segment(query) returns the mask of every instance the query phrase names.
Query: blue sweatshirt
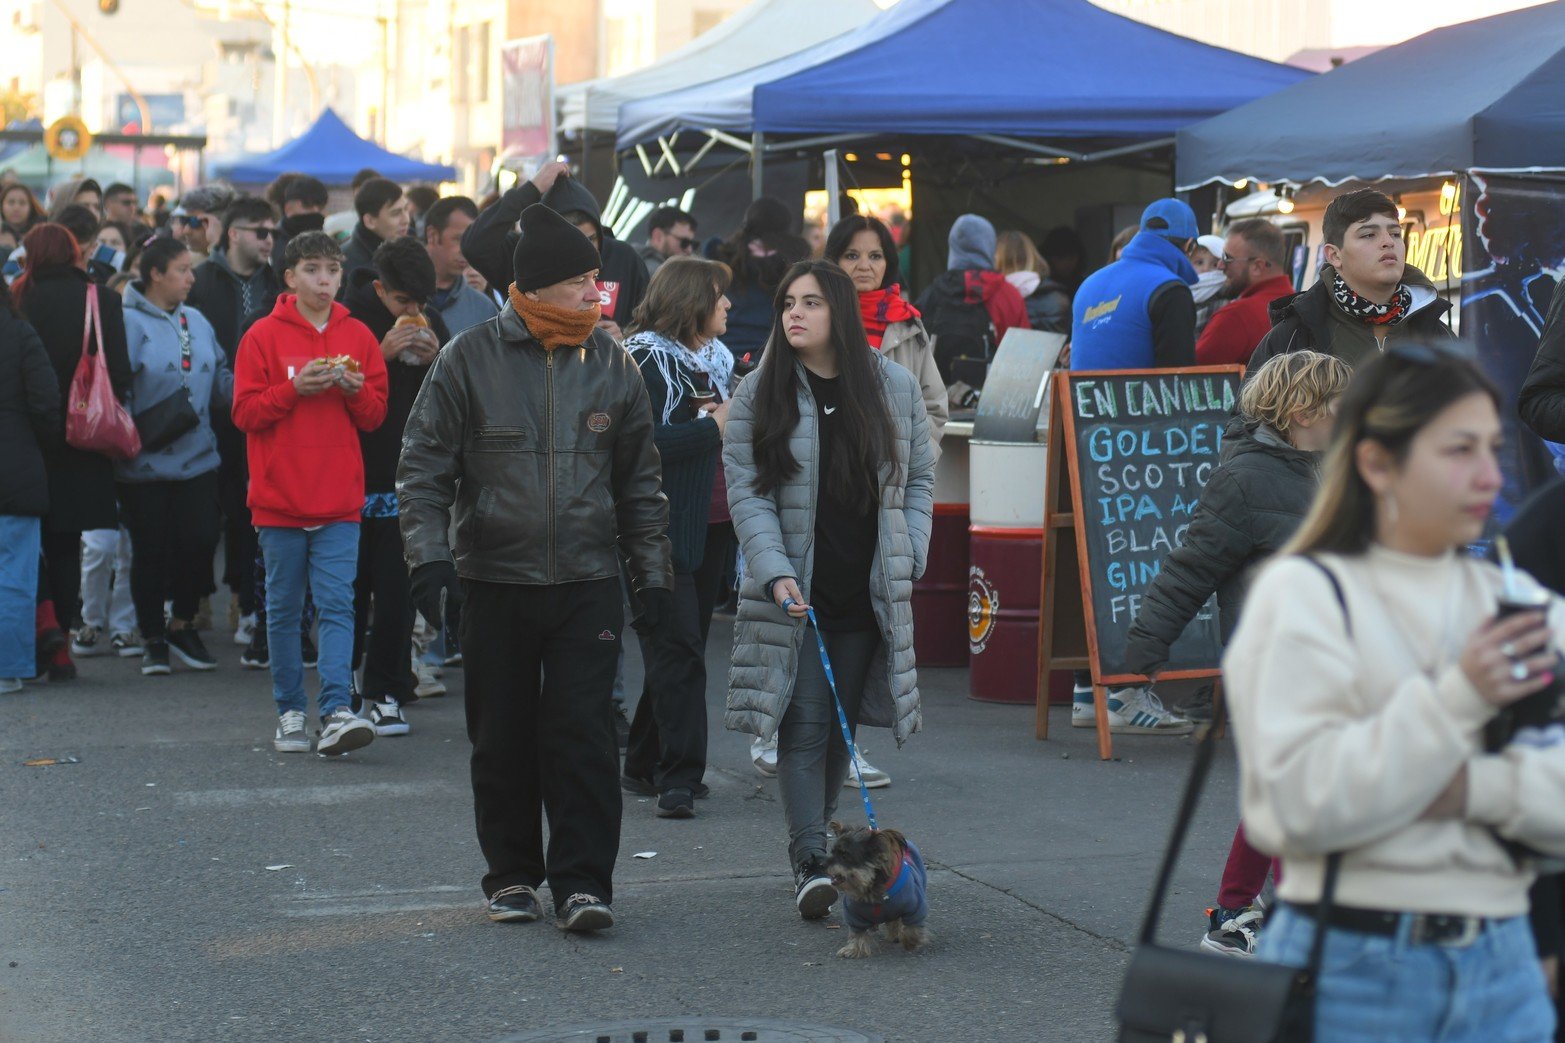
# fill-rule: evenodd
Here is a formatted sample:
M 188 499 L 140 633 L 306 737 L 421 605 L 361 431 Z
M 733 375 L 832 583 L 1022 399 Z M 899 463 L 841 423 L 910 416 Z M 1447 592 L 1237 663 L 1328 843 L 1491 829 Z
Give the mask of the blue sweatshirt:
M 907 926 L 920 926 L 925 922 L 928 913 L 927 890 L 927 872 L 916 845 L 908 842 L 899 872 L 876 903 L 863 903 L 844 896 L 843 909 L 845 922 L 853 931 L 863 931 L 873 926 L 899 919 Z
M 148 301 L 135 283 L 124 290 L 124 320 L 133 381 L 126 407 L 133 417 L 186 387 L 201 423 L 164 448 L 116 464 L 116 480 L 133 483 L 186 480 L 216 470 L 220 464 L 216 439 L 211 426 L 211 410 L 215 396 L 219 408 L 226 409 L 232 395 L 233 373 L 224 365 L 225 357 L 210 323 L 199 311 L 183 305 L 168 313 Z M 182 327 L 188 327 L 191 355 L 189 372 L 182 369 Z

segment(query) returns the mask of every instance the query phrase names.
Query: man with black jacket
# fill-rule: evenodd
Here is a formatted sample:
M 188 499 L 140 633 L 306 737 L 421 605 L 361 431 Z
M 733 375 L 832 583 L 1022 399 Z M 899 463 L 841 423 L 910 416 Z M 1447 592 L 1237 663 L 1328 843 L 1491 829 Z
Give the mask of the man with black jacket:
M 272 265 L 280 281 L 284 266 L 287 242 L 294 236 L 307 231 L 323 230 L 329 197 L 327 187 L 319 179 L 306 175 L 288 175 L 289 179 L 282 190 L 280 206 L 282 219 L 273 235 Z
M 550 161 L 533 178 L 506 192 L 499 201 L 481 212 L 462 238 L 462 253 L 469 263 L 486 279 L 490 287 L 503 291 L 512 282 L 510 264 L 518 239 L 514 228 L 523 210 L 539 201 L 562 215 L 592 241 L 600 253 L 600 269 L 597 280 L 601 310 L 600 326 L 617 340 L 623 340 L 622 330 L 643 298 L 650 279 L 645 264 L 634 247 L 615 238 L 611 230 L 602 224 L 600 206 L 586 186 L 570 176 L 567 164 Z
M 375 252 L 383 242 L 407 236 L 410 223 L 408 203 L 400 186 L 390 180 L 376 177 L 367 181 L 356 190 L 353 198 L 358 221 L 344 247 L 343 284 L 342 294 L 346 293 L 351 274 L 358 268 L 372 267 Z
M 1391 340 L 1449 338 L 1453 334 L 1442 319 L 1451 305 L 1438 296 L 1435 285 L 1418 269 L 1406 263 L 1406 248 L 1396 204 L 1380 191 L 1366 189 L 1340 194 L 1329 203 L 1323 218 L 1324 260 L 1317 282 L 1306 291 L 1274 301 L 1269 308 L 1273 324 L 1248 361 L 1249 372 L 1255 372 L 1274 355 L 1300 350 L 1313 350 L 1338 357 L 1352 366 L 1384 349 Z
M 1539 437 L 1552 442 L 1565 442 L 1565 279 L 1557 284 L 1550 304 L 1537 353 L 1519 394 L 1518 407 L 1522 421 Z
M 638 625 L 658 632 L 672 615 L 671 547 L 650 403 L 637 365 L 598 324 L 599 252 L 587 237 L 546 205 L 526 208 L 510 274 L 510 304 L 498 318 L 467 329 L 440 353 L 415 403 L 404 437 L 397 483 L 401 527 L 415 603 L 428 620 L 442 618 L 442 600 L 464 599 L 462 641 L 477 833 L 489 870 L 482 881 L 491 920 L 525 922 L 542 915 L 535 890 L 547 878 L 561 929 L 587 932 L 612 926 L 612 879 L 622 812 L 611 695 L 623 622 L 619 563 L 623 556 L 641 613 Z M 546 859 L 542 841 L 543 813 L 551 826 Z
M 377 430 L 359 433 L 365 476 L 365 502 L 362 515 L 355 594 L 354 669 L 363 664 L 362 696 L 377 736 L 406 735 L 410 729 L 402 707 L 414 700 L 411 660 L 413 616 L 410 583 L 399 531 L 396 474 L 403 434 L 409 414 L 438 351 L 451 337 L 439 313 L 425 307 L 435 290 L 435 271 L 429 256 L 415 239 L 404 237 L 383 243 L 373 254 L 373 268 L 360 268 L 348 276 L 350 285 L 344 300 L 352 317 L 365 324 L 380 343 L 388 374 L 387 418 Z

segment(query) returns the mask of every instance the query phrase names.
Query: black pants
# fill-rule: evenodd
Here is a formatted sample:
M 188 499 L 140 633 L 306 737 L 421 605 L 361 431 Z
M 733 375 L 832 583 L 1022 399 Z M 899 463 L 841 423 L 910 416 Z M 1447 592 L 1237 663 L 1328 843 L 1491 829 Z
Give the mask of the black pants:
M 187 622 L 194 618 L 209 569 L 201 566 L 214 557 L 219 532 L 218 477 L 215 471 L 186 480 L 117 484 L 122 522 L 129 533 L 132 546 L 131 590 L 139 628 L 145 641 L 162 640 L 165 635 L 164 601 L 172 600 L 172 616 Z
M 690 573 L 676 573 L 673 603 L 674 618 L 654 634 L 638 634 L 644 662 L 644 684 L 630 728 L 624 765 L 625 775 L 652 780 L 659 791 L 676 787 L 692 789 L 703 779 L 706 765 L 707 737 L 705 645 L 695 581 Z
M 730 574 L 737 540 L 731 521 L 708 524 L 702 563 L 693 573 L 699 607 L 700 632 L 703 648 L 709 633 L 711 619 L 717 604 L 726 601 L 730 592 L 725 587 L 725 581 Z
M 254 570 L 257 553 L 257 536 L 247 504 L 248 476 L 245 435 L 232 427 L 231 422 L 214 423 L 222 462 L 219 472 L 219 501 L 223 522 L 224 566 L 223 582 L 237 600 L 241 615 L 250 615 L 256 611 Z
M 364 664 L 363 697 L 384 702 L 388 697 L 403 703 L 413 700 L 414 679 L 411 670 L 412 631 L 414 610 L 397 517 L 362 519 L 360 534 L 358 569 L 355 585 L 355 619 L 353 665 L 355 670 Z
M 69 630 L 79 611 L 80 584 L 81 532 L 52 532 L 45 530 L 41 535 L 44 568 L 42 575 L 48 595 L 53 602 L 58 623 L 62 630 Z
M 580 583 L 530 586 L 463 580 L 466 597 L 462 618 L 465 699 L 477 833 L 489 869 L 481 882 L 486 896 L 510 885 L 536 886 L 547 880 L 557 908 L 578 891 L 612 902 L 612 871 L 618 853 L 622 807 L 611 696 L 624 616 L 617 577 Z M 546 860 L 542 835 L 545 814 L 551 827 Z

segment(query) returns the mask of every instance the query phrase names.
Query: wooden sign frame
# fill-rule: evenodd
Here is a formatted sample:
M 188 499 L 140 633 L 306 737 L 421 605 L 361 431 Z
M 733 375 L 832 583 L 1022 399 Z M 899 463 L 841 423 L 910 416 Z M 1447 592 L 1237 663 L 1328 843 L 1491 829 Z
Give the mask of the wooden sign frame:
M 1095 623 L 1091 568 L 1085 526 L 1077 523 L 1082 511 L 1082 482 L 1076 451 L 1076 426 L 1069 388 L 1075 379 L 1217 375 L 1244 375 L 1244 366 L 1222 365 L 1147 370 L 1085 371 L 1057 371 L 1052 378 L 1054 400 L 1049 425 L 1046 476 L 1043 563 L 1041 581 L 1035 735 L 1040 740 L 1049 738 L 1049 674 L 1056 669 L 1091 671 L 1099 755 L 1104 761 L 1112 758 L 1112 740 L 1107 717 L 1107 686 L 1146 682 L 1146 676 L 1128 674 L 1103 675 Z M 1220 722 L 1222 701 L 1220 668 L 1166 671 L 1158 674 L 1158 680 L 1214 679 L 1214 705 Z M 1075 535 L 1062 541 L 1062 534 Z

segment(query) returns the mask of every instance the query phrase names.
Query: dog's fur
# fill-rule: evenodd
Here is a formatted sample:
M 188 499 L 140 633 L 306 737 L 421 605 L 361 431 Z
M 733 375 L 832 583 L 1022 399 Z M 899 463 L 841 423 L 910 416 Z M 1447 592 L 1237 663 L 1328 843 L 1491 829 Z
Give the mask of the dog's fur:
M 833 821 L 830 828 L 836 839 L 826 862 L 825 873 L 847 901 L 864 906 L 873 906 L 898 874 L 907 845 L 906 837 L 897 830 L 849 826 Z M 886 921 L 886 936 L 910 953 L 928 944 L 933 936 L 923 925 L 905 924 L 900 917 Z M 860 958 L 872 955 L 871 937 L 876 925 L 864 930 L 854 929 L 848 942 L 836 954 L 844 958 Z M 862 910 L 861 915 L 869 917 L 868 910 Z

